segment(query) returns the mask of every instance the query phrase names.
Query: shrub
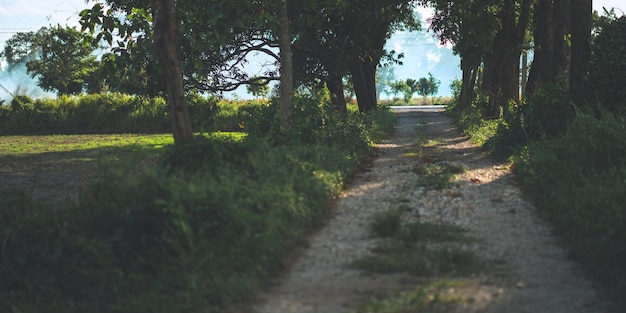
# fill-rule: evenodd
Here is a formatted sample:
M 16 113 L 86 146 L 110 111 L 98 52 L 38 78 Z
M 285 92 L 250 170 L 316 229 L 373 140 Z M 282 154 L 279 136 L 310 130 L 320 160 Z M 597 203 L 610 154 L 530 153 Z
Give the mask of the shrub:
M 576 105 L 571 101 L 568 90 L 558 85 L 551 85 L 543 88 L 528 99 L 526 104 L 522 108 L 522 120 L 520 121 L 525 131 L 531 139 L 536 140 L 542 137 L 553 137 L 563 133 L 575 115 L 576 109 Z
M 521 152 L 517 160 L 517 172 L 525 190 L 534 198 L 540 209 L 561 232 L 573 254 L 590 266 L 592 270 L 601 276 L 626 288 L 626 249 L 623 244 L 626 240 L 626 193 L 626 122 L 622 119 L 606 114 L 600 119 L 586 114 L 578 114 L 563 136 L 551 139 L 544 139 L 530 145 Z
M 16 95 L 12 100 L 10 105 L 12 110 L 17 112 L 24 111 L 28 111 L 33 109 L 34 107 L 34 100 L 28 96 L 24 95 Z
M 613 113 L 622 115 L 626 114 L 626 90 L 620 82 L 626 81 L 626 60 L 623 55 L 626 55 L 626 16 L 617 17 L 613 16 L 611 20 L 603 25 L 598 35 L 594 38 L 592 46 L 592 63 L 590 67 L 590 79 L 591 87 L 590 89 L 603 107 Z

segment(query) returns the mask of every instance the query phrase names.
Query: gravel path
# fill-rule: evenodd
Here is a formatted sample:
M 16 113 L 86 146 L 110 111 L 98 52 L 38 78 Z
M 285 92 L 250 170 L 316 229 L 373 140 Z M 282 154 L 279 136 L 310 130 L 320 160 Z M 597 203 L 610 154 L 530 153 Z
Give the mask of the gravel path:
M 351 262 L 368 254 L 376 242 L 368 233 L 367 226 L 373 214 L 401 205 L 410 207 L 415 215 L 424 220 L 456 224 L 466 228 L 475 236 L 482 239 L 475 249 L 491 268 L 485 276 L 475 278 L 476 283 L 465 289 L 456 291 L 468 300 L 457 312 L 530 313 L 582 313 L 609 312 L 593 285 L 580 274 L 576 264 L 567 259 L 565 252 L 559 248 L 546 225 L 534 215 L 532 205 L 523 199 L 509 168 L 495 165 L 463 136 L 441 109 L 425 109 L 397 109 L 398 123 L 396 131 L 390 138 L 380 143 L 374 153 L 374 158 L 368 168 L 358 174 L 337 201 L 334 213 L 324 228 L 310 238 L 310 244 L 294 263 L 289 272 L 281 278 L 261 296 L 253 311 L 259 313 L 333 313 L 350 312 L 354 305 L 396 289 L 409 286 L 413 280 L 407 275 L 365 275 L 349 267 Z M 426 155 L 421 158 L 423 162 L 448 162 L 465 165 L 469 170 L 458 177 L 456 187 L 442 190 L 427 190 L 415 186 L 416 175 L 411 170 L 419 159 L 411 156 L 417 150 Z M 428 151 L 421 150 L 417 140 L 429 143 Z

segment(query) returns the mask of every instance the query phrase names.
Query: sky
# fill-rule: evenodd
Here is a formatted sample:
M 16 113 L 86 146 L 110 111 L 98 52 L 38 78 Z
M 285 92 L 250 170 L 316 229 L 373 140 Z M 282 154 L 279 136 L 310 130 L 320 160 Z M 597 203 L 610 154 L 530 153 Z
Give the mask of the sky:
M 446 96 L 450 94 L 449 85 L 453 79 L 460 77 L 459 60 L 448 47 L 440 46 L 435 38 L 425 32 L 406 34 L 395 34 L 385 47 L 389 50 L 394 50 L 406 54 L 402 65 L 394 68 L 395 75 L 399 79 L 426 77 L 430 71 L 441 82 L 439 96 Z M 35 31 L 44 26 L 59 24 L 73 26 L 78 26 L 78 13 L 83 9 L 91 7 L 95 1 L 75 0 L 0 0 L 0 49 L 4 48 L 4 42 L 17 32 Z M 29 79 L 27 75 L 8 78 L 0 72 L 0 99 L 6 98 L 6 92 L 2 87 L 13 91 L 17 84 L 25 84 Z M 593 9 L 602 12 L 602 7 L 613 8 L 618 8 L 617 13 L 626 12 L 626 2 L 622 0 L 593 0 Z M 425 21 L 430 13 L 425 9 L 419 9 Z M 238 95 L 245 97 L 244 92 L 237 91 Z M 428 24 L 424 21 L 423 25 L 426 29 Z

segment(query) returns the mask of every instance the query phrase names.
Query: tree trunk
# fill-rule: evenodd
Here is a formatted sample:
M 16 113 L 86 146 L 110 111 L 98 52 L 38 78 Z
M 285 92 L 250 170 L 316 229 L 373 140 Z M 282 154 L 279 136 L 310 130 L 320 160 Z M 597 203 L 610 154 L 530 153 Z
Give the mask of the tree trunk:
M 555 74 L 553 73 L 552 62 L 552 58 L 554 54 L 554 20 L 553 22 L 554 6 L 551 0 L 538 0 L 534 8 L 534 40 L 535 46 L 534 51 L 534 55 L 529 74 L 526 91 L 527 96 L 534 93 L 546 82 L 554 80 Z
M 461 107 L 465 107 L 469 106 L 474 98 L 474 89 L 476 81 L 477 70 L 478 66 L 475 62 L 470 62 L 463 58 L 461 58 L 462 79 L 462 83 L 458 101 Z
M 531 68 L 527 90 L 527 94 L 531 94 L 539 90 L 542 85 L 560 82 L 573 93 L 583 90 L 584 79 L 588 70 L 588 64 L 591 53 L 590 49 L 591 31 L 591 0 L 579 0 L 575 1 L 567 0 L 539 0 L 535 7 L 535 22 L 534 26 L 535 46 L 535 55 Z
M 345 97 L 344 92 L 343 82 L 341 76 L 332 73 L 327 79 L 326 84 L 329 90 L 330 94 L 331 102 L 337 111 L 342 115 L 347 115 L 347 109 Z
M 491 118 L 498 117 L 501 108 L 511 102 L 519 102 L 519 76 L 520 58 L 526 29 L 528 25 L 532 0 L 524 0 L 519 7 L 519 12 L 515 10 L 517 6 L 515 0 L 505 0 L 501 15 L 502 26 L 494 40 L 492 52 L 492 63 L 488 84 L 488 91 L 489 101 L 486 111 L 486 117 Z
M 570 48 L 571 42 L 571 0 L 560 0 L 555 1 L 554 20 L 555 37 L 554 46 L 554 52 L 552 62 L 553 68 L 553 72 L 556 76 L 556 79 L 562 80 L 565 88 L 569 88 L 569 76 L 571 60 Z
M 359 110 L 362 113 L 370 112 L 376 109 L 377 105 L 376 92 L 375 73 L 377 62 L 368 59 L 368 60 L 353 62 L 350 68 L 355 92 L 357 99 Z
M 170 111 L 173 135 L 175 144 L 184 144 L 193 141 L 193 134 L 189 116 L 184 96 L 184 89 L 182 72 L 180 58 L 180 50 L 178 40 L 178 28 L 176 15 L 175 0 L 152 0 L 154 35 L 156 54 L 162 70 L 162 74 L 165 85 L 165 93 Z
M 293 68 L 293 63 L 291 47 L 291 39 L 289 29 L 288 13 L 286 0 L 279 0 L 278 15 L 278 35 L 280 55 L 280 97 L 279 101 L 280 105 L 280 114 L 281 126 L 288 131 L 292 128 L 291 120 L 293 113 L 293 107 L 292 103 L 294 91 Z
M 584 86 L 586 78 L 588 74 L 591 55 L 591 38 L 592 16 L 592 0 L 579 0 L 577 1 L 572 1 L 572 20 L 576 22 L 572 24 L 571 57 L 570 82 L 571 89 L 571 93 L 574 99 L 585 99 L 586 95 Z

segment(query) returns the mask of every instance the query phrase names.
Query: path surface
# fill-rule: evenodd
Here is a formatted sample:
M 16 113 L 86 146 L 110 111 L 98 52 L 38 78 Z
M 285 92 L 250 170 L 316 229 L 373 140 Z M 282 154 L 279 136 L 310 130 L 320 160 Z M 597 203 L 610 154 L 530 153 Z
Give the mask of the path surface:
M 396 132 L 388 139 L 379 144 L 370 166 L 357 175 L 337 201 L 335 212 L 323 229 L 310 238 L 310 244 L 294 263 L 289 272 L 265 292 L 252 310 L 257 313 L 334 313 L 351 312 L 355 305 L 398 288 L 410 286 L 412 279 L 407 275 L 365 275 L 349 267 L 351 262 L 369 253 L 375 242 L 368 233 L 367 226 L 373 214 L 401 205 L 410 207 L 414 215 L 426 220 L 456 224 L 468 229 L 481 240 L 475 249 L 492 268 L 485 277 L 475 277 L 476 283 L 464 290 L 455 291 L 472 300 L 454 312 L 523 313 L 595 313 L 608 312 L 593 285 L 580 274 L 576 264 L 568 260 L 563 250 L 558 247 L 547 226 L 534 215 L 532 205 L 523 199 L 512 174 L 507 168 L 495 165 L 464 137 L 440 108 L 396 109 L 398 120 Z M 426 157 L 431 162 L 451 162 L 465 165 L 470 170 L 457 178 L 457 187 L 445 190 L 428 190 L 414 186 L 415 174 L 411 170 L 418 160 L 410 154 L 420 149 L 416 139 L 432 143 Z

